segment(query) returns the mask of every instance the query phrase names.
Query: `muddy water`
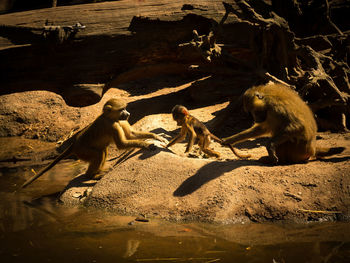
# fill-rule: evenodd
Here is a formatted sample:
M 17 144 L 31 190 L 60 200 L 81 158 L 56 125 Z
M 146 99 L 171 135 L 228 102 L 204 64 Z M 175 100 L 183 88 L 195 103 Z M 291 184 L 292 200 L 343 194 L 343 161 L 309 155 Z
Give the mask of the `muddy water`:
M 277 224 L 251 224 L 219 225 L 196 223 L 174 223 L 153 219 L 148 222 L 134 221 L 135 217 L 117 215 L 111 212 L 81 208 L 66 208 L 56 201 L 65 184 L 85 168 L 82 164 L 72 161 L 65 161 L 23 191 L 15 191 L 22 182 L 30 176 L 32 167 L 1 167 L 0 174 L 0 262 L 169 262 L 308 262 L 350 262 L 350 225 L 343 223 Z

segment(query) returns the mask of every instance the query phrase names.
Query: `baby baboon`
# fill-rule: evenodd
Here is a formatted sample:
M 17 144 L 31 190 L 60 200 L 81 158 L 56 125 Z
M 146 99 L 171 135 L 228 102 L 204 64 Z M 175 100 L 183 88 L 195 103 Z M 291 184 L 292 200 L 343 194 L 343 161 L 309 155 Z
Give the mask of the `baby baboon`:
M 114 141 L 118 149 L 122 149 L 131 147 L 150 148 L 154 147 L 153 144 L 144 140 L 150 138 L 156 139 L 164 142 L 165 140 L 160 136 L 150 132 L 142 132 L 133 130 L 131 126 L 127 120 L 130 114 L 126 109 L 127 104 L 123 100 L 114 98 L 107 101 L 103 108 L 103 112 L 96 120 L 86 127 L 75 134 L 71 139 L 72 144 L 50 164 L 37 174 L 25 182 L 22 186 L 23 188 L 27 186 L 50 169 L 62 159 L 70 155 L 75 155 L 80 159 L 89 163 L 86 175 L 97 180 L 101 177 L 100 173 L 105 163 L 107 155 L 107 146 Z
M 193 116 L 189 114 L 187 108 L 181 105 L 176 105 L 172 110 L 173 119 L 176 121 L 178 126 L 181 126 L 181 132 L 171 140 L 166 147 L 169 147 L 182 140 L 185 138 L 187 133 L 189 133 L 189 141 L 185 151 L 186 153 L 190 151 L 197 138 L 198 140 L 198 144 L 201 150 L 202 151 L 210 156 L 220 157 L 220 154 L 212 149 L 209 148 L 211 138 L 217 142 L 222 143 L 222 140 L 217 137 L 210 132 L 203 123 Z M 235 155 L 241 158 L 246 158 L 251 155 L 241 155 L 236 152 L 236 149 L 230 146 Z
M 251 113 L 255 122 L 251 128 L 224 139 L 223 143 L 233 145 L 251 139 L 261 137 L 271 137 L 267 149 L 269 156 L 269 161 L 275 164 L 280 163 L 295 163 L 306 162 L 312 157 L 318 158 L 335 154 L 340 153 L 345 149 L 344 147 L 328 148 L 322 148 L 316 147 L 316 137 L 317 127 L 313 113 L 307 105 L 295 91 L 284 85 L 273 83 L 250 88 L 243 94 L 243 104 L 245 111 Z

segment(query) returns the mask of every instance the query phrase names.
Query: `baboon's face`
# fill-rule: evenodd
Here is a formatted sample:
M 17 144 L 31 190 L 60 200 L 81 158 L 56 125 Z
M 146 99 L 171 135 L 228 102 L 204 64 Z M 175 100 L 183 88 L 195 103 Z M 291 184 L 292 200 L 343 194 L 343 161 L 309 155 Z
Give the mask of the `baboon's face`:
M 265 103 L 263 94 L 259 93 L 261 92 L 254 91 L 253 89 L 249 89 L 244 93 L 243 100 L 243 106 L 245 111 L 248 112 L 252 111 L 253 110 L 261 110 L 265 109 Z
M 121 120 L 128 120 L 130 114 L 126 109 L 126 107 L 112 107 L 112 108 L 109 114 L 110 118 L 116 121 Z
M 182 113 L 174 112 L 173 113 L 173 117 L 174 121 L 176 121 L 178 126 L 182 126 L 182 125 L 184 121 L 184 115 Z
M 183 124 L 183 119 L 177 119 L 176 122 L 177 122 L 177 126 L 182 126 Z
M 267 117 L 267 113 L 268 109 L 266 106 L 266 103 L 264 98 L 264 94 L 260 93 L 260 92 L 250 89 L 249 88 L 244 95 L 243 100 L 243 104 L 244 110 L 248 113 L 250 113 L 256 123 L 260 123 L 265 121 Z
M 120 115 L 119 119 L 122 120 L 128 120 L 128 119 L 130 115 L 130 113 L 125 109 L 127 108 L 124 108 L 119 110 L 120 111 Z
M 184 124 L 185 113 L 188 110 L 184 107 L 179 105 L 177 105 L 173 108 L 172 113 L 172 114 L 174 121 L 176 121 L 178 126 L 182 126 L 183 122 Z
M 103 111 L 106 116 L 111 119 L 115 121 L 122 120 L 126 120 L 129 118 L 130 114 L 126 109 L 127 104 L 124 101 L 116 99 L 110 99 L 105 105 Z

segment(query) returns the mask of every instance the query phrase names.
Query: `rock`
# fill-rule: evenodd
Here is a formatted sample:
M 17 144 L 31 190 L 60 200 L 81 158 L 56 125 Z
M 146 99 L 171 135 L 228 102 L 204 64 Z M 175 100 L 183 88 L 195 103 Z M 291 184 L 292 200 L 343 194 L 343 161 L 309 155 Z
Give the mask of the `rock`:
M 251 220 L 258 222 L 276 220 L 284 220 L 305 221 L 311 218 L 317 219 L 321 214 L 300 213 L 300 208 L 313 208 L 318 202 L 317 210 L 329 210 L 329 207 L 337 207 L 343 216 L 350 215 L 347 206 L 350 200 L 347 192 L 338 188 L 339 180 L 346 180 L 332 163 L 313 162 L 308 164 L 268 167 L 254 161 L 260 157 L 256 155 L 252 160 L 235 160 L 223 161 L 212 159 L 205 159 L 181 157 L 165 149 L 159 148 L 155 151 L 139 150 L 117 165 L 100 180 L 93 183 L 77 178 L 69 184 L 59 199 L 66 205 L 81 205 L 115 211 L 121 214 L 137 216 L 141 214 L 145 215 L 149 218 L 161 218 L 169 220 L 192 220 L 224 223 Z M 81 193 L 91 188 L 91 194 L 79 202 L 71 195 L 77 192 Z M 320 187 L 304 187 L 299 183 L 313 177 L 313 182 Z M 350 161 L 348 160 L 342 164 L 342 172 L 350 173 Z M 336 179 L 329 182 L 322 181 L 330 175 Z M 332 213 L 328 220 L 336 220 L 337 215 Z M 245 173 L 247 166 L 249 166 L 249 173 Z M 326 201 L 332 199 L 332 204 Z M 260 154 L 267 154 L 262 150 Z M 328 189 L 337 189 L 332 192 Z

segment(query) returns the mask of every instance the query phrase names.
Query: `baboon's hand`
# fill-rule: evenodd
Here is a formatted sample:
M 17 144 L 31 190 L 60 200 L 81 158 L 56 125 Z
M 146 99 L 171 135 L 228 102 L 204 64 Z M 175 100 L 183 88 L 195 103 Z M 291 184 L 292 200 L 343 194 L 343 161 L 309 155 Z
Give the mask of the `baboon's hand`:
M 278 164 L 278 160 L 279 161 L 277 156 L 274 154 L 269 156 L 271 161 L 271 163 L 275 165 L 276 164 Z
M 275 143 L 271 141 L 268 147 L 267 148 L 269 156 L 270 159 L 272 164 L 277 164 L 279 160 L 278 159 L 278 158 L 276 154 L 276 147 Z
M 170 142 L 168 140 L 161 136 L 158 135 L 157 134 L 155 139 L 165 144 L 168 144 Z
M 168 142 L 167 141 L 165 142 L 158 140 L 153 140 L 149 143 L 151 143 L 157 147 L 162 148 L 166 148 Z
M 164 138 L 171 138 L 172 136 L 165 133 L 159 133 L 158 136 L 160 136 Z
M 154 144 L 152 143 L 148 145 L 147 149 L 151 151 L 155 151 L 157 148 L 158 147 Z
M 269 155 L 268 158 L 268 163 L 273 164 L 271 165 L 275 165 L 278 164 L 278 160 L 279 161 L 277 156 L 275 152 L 270 150 L 268 150 Z

